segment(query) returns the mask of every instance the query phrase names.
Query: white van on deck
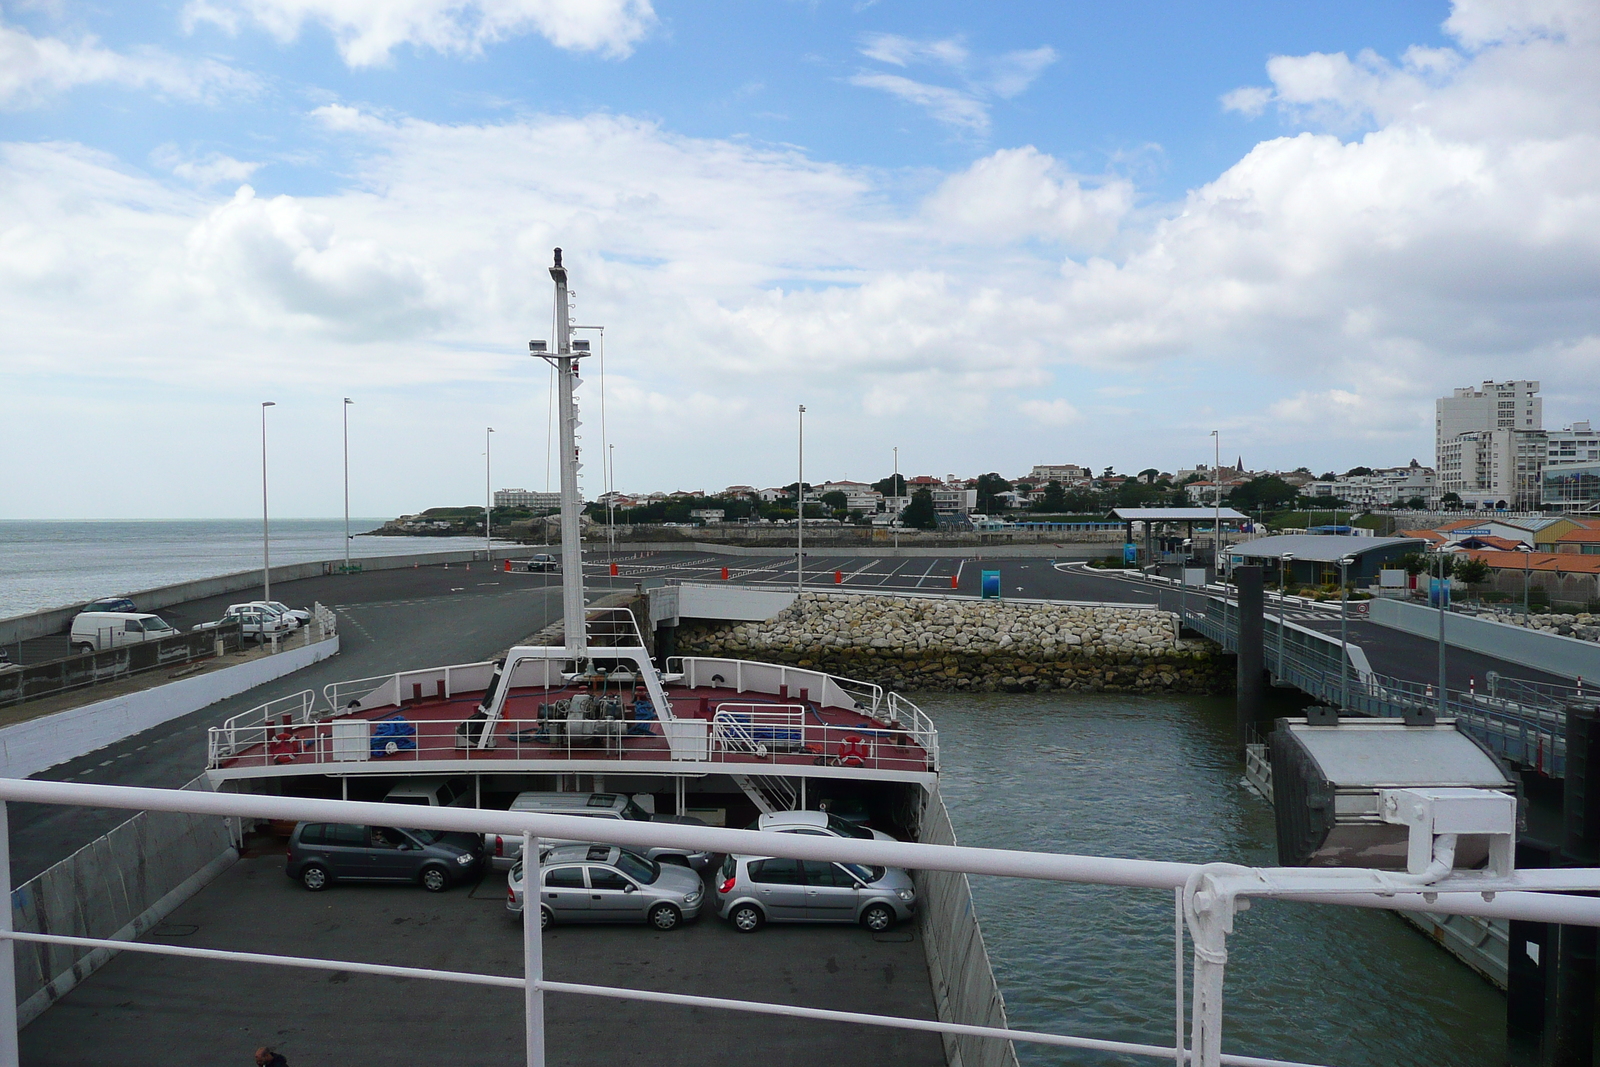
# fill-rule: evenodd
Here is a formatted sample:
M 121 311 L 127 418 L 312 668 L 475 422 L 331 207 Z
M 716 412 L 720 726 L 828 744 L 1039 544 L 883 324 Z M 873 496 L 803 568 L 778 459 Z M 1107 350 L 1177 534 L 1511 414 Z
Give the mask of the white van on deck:
M 178 635 L 179 631 L 154 614 L 117 612 L 82 612 L 74 618 L 71 628 L 70 643 L 73 650 L 82 653 L 90 653 Z

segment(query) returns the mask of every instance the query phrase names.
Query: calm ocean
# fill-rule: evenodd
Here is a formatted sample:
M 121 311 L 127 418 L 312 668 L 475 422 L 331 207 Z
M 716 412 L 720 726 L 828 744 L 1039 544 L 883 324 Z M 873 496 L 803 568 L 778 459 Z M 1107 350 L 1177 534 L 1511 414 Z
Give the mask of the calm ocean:
M 262 565 L 261 521 L 244 520 L 41 521 L 0 521 L 0 619 L 93 599 L 245 570 Z M 342 558 L 344 519 L 277 519 L 271 525 L 271 562 L 275 564 Z M 480 538 L 382 537 L 354 536 L 350 555 L 359 558 L 482 548 Z M 383 520 L 351 519 L 352 534 L 378 529 Z

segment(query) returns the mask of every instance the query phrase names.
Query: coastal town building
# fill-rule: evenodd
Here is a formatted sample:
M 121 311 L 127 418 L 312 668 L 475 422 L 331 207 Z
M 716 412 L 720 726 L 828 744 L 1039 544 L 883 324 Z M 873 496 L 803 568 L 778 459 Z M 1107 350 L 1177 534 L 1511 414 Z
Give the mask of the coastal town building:
M 493 495 L 493 504 L 494 508 L 523 509 L 534 511 L 552 511 L 560 508 L 560 494 L 556 492 L 542 492 L 520 489 L 503 489 L 495 491 Z
M 1440 493 L 1455 493 L 1463 503 L 1482 508 L 1525 510 L 1538 507 L 1543 491 L 1543 473 L 1549 444 L 1542 426 L 1542 399 L 1538 397 L 1539 381 L 1483 382 L 1480 388 L 1458 388 L 1436 401 L 1436 463 Z

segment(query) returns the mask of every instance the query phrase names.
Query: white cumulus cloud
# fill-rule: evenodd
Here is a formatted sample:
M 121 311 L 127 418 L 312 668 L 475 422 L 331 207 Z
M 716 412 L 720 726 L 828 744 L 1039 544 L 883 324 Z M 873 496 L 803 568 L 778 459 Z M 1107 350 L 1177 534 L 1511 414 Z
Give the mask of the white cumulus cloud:
M 625 58 L 656 23 L 650 0 L 190 0 L 183 17 L 190 26 L 206 21 L 235 33 L 243 23 L 252 23 L 283 40 L 294 39 L 309 22 L 331 32 L 345 62 L 354 68 L 384 64 L 398 46 L 409 45 L 449 54 L 472 54 L 496 42 L 530 33 L 540 35 L 558 48 Z
M 254 78 L 215 61 L 182 59 L 150 48 L 127 54 L 103 47 L 92 36 L 73 41 L 55 37 L 35 36 L 20 28 L 0 23 L 0 107 L 16 108 L 38 104 L 80 85 L 113 84 L 139 88 L 186 99 L 207 99 L 223 93 L 249 92 L 257 86 Z

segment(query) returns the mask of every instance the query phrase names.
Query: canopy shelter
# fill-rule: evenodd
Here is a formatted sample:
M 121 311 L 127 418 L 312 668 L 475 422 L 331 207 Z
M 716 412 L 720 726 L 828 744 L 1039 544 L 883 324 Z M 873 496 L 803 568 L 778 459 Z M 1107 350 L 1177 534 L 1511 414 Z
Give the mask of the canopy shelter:
M 1156 538 L 1155 529 L 1157 525 L 1181 524 L 1185 527 L 1184 546 L 1192 545 L 1194 529 L 1197 523 L 1209 526 L 1220 519 L 1221 524 L 1247 522 L 1249 517 L 1233 508 L 1195 507 L 1145 508 L 1118 508 L 1112 509 L 1111 516 L 1125 525 L 1125 543 L 1133 543 L 1133 524 L 1138 521 L 1144 524 L 1146 560 L 1151 559 Z M 1215 543 L 1220 543 L 1220 533 L 1215 533 Z M 1186 558 L 1189 554 L 1186 548 L 1182 553 Z
M 1339 561 L 1347 557 L 1353 560 L 1348 569 L 1348 580 L 1357 585 L 1370 584 L 1385 565 L 1395 563 L 1408 554 L 1423 552 L 1427 543 L 1421 538 L 1397 537 L 1357 537 L 1330 535 L 1295 534 L 1265 537 L 1232 547 L 1229 552 L 1230 568 L 1245 565 L 1260 565 L 1280 583 L 1325 584 L 1339 582 Z

